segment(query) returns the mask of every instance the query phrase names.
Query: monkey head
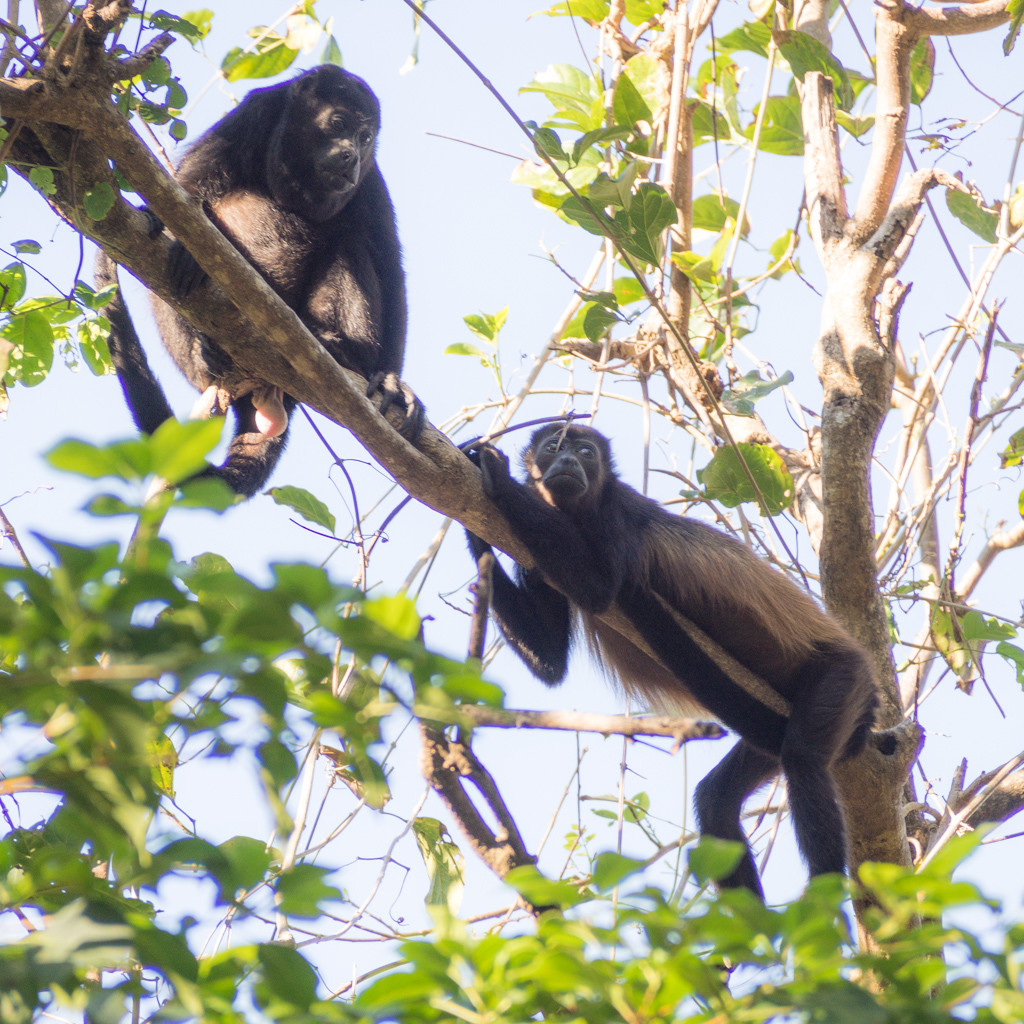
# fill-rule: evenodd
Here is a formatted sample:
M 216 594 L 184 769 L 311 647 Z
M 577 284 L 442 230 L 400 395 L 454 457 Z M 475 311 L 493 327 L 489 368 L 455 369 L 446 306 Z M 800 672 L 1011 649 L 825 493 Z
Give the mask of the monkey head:
M 577 510 L 588 505 L 600 495 L 611 470 L 611 457 L 607 439 L 589 427 L 555 425 L 544 427 L 534 433 L 524 457 L 524 465 L 537 492 L 548 502 L 563 511 Z
M 374 153 L 380 122 L 379 103 L 369 86 L 361 79 L 333 65 L 323 65 L 297 77 L 288 87 L 284 111 L 273 131 L 267 150 L 266 165 L 267 181 L 274 197 L 284 208 L 314 222 L 328 221 L 342 210 L 375 166 Z

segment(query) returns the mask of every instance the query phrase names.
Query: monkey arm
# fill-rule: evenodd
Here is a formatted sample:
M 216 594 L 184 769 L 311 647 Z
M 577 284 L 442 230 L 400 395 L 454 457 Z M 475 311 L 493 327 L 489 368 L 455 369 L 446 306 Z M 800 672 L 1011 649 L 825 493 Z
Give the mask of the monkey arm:
M 507 519 L 514 535 L 529 550 L 539 571 L 567 598 L 585 612 L 599 614 L 607 610 L 615 599 L 625 577 L 625 553 L 614 546 L 603 544 L 601 530 L 586 534 L 572 517 L 541 500 L 510 476 L 507 457 L 488 445 L 475 450 L 470 457 L 481 469 L 485 491 Z
M 492 568 L 492 613 L 508 643 L 535 676 L 548 685 L 559 684 L 566 676 L 571 634 L 572 617 L 569 603 L 565 596 L 548 585 L 538 571 L 518 570 L 518 584 L 511 579 L 496 559 Z M 471 552 L 478 561 L 482 554 L 493 549 L 477 536 L 467 530 L 467 538 Z

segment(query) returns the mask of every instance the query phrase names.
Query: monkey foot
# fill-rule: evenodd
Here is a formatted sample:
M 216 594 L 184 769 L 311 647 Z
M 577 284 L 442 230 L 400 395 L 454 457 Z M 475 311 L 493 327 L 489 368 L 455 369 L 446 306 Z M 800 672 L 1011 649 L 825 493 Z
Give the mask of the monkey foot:
M 368 398 L 378 391 L 383 395 L 379 411 L 383 416 L 394 403 L 405 411 L 404 421 L 397 429 L 402 436 L 412 443 L 418 439 L 426 422 L 425 408 L 408 385 L 401 381 L 397 373 L 391 372 L 378 372 L 369 380 L 366 394 Z

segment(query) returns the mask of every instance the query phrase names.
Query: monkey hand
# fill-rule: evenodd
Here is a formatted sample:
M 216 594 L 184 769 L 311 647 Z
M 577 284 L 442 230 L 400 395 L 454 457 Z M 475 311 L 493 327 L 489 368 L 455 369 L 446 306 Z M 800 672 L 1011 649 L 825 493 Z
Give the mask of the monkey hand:
M 481 471 L 483 491 L 493 500 L 502 488 L 502 484 L 507 484 L 511 479 L 509 461 L 506 455 L 488 443 L 484 442 L 475 444 L 467 447 L 465 454 Z
M 206 273 L 192 255 L 179 241 L 175 240 L 172 244 L 168 262 L 168 271 L 171 284 L 178 298 L 187 298 L 207 277 Z
M 366 394 L 368 398 L 378 391 L 382 397 L 379 411 L 383 416 L 393 404 L 405 410 L 405 419 L 397 429 L 399 433 L 411 443 L 415 443 L 421 434 L 426 421 L 425 408 L 422 403 L 408 386 L 399 377 L 398 373 L 381 371 L 373 375 L 369 380 Z

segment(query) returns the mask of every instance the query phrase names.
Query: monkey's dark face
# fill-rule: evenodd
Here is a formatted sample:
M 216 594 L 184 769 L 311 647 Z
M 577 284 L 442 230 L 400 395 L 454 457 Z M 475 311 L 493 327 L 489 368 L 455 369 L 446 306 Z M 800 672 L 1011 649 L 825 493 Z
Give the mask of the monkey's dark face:
M 563 511 L 577 510 L 598 494 L 606 476 L 606 454 L 590 428 L 556 426 L 543 429 L 535 434 L 527 454 L 527 467 L 542 497 Z
M 292 86 L 292 96 L 274 147 L 268 155 L 268 178 L 275 197 L 286 208 L 312 221 L 322 222 L 336 216 L 351 199 L 374 165 L 374 154 L 379 125 L 379 104 L 369 87 L 360 79 L 332 65 L 324 65 L 296 79 Z

